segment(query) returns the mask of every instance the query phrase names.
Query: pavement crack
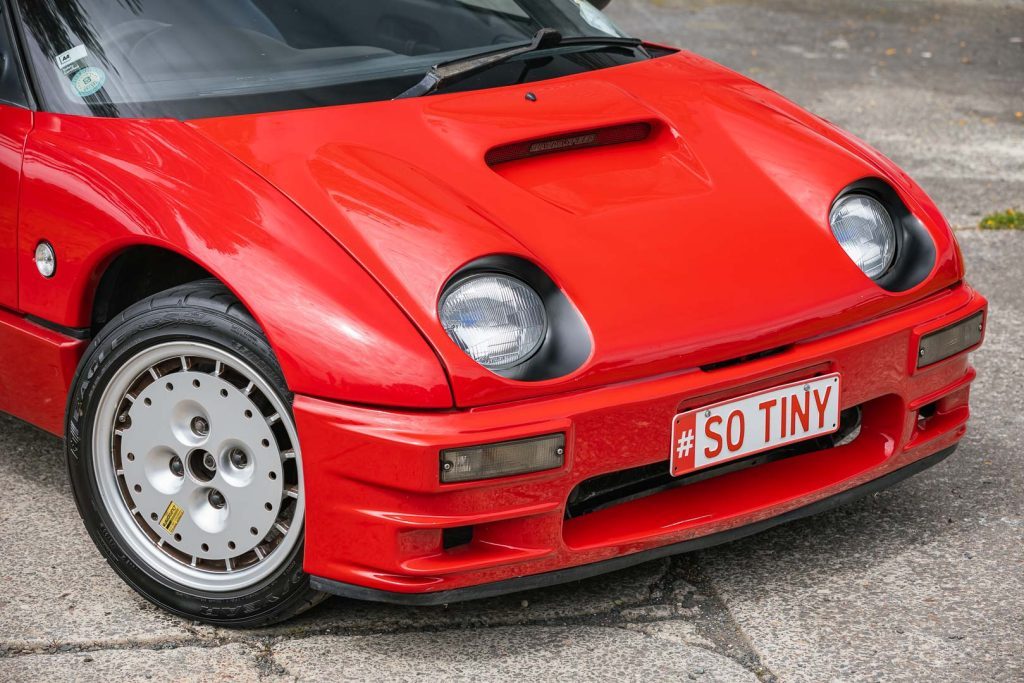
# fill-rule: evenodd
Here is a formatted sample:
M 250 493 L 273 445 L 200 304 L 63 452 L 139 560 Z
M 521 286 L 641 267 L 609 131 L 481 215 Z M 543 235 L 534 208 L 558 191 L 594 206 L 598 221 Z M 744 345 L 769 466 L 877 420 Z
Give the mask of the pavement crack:
M 53 641 L 45 644 L 39 643 L 22 643 L 14 642 L 0 643 L 0 659 L 37 655 L 79 653 L 125 650 L 149 650 L 153 651 L 170 650 L 187 647 L 202 648 L 215 648 L 234 643 L 254 645 L 253 639 L 244 637 L 234 638 L 204 638 L 200 637 L 146 641 L 135 639 L 122 639 L 100 640 L 76 643 Z
M 729 609 L 727 604 L 714 586 L 709 576 L 701 566 L 699 552 L 676 558 L 672 563 L 679 577 L 696 588 L 693 598 L 699 614 L 695 623 L 698 632 L 715 646 L 719 653 L 732 659 L 752 673 L 765 683 L 776 683 L 780 680 L 764 663 L 760 655 Z

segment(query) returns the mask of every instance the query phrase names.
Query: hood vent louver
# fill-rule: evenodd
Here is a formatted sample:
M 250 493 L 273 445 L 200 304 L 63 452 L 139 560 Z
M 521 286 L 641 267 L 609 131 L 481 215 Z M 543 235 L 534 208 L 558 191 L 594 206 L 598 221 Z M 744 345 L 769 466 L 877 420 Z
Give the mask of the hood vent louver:
M 519 142 L 493 148 L 486 153 L 485 161 L 490 166 L 542 155 L 581 149 L 635 142 L 647 139 L 652 134 L 652 124 L 645 122 L 637 122 L 569 133 Z

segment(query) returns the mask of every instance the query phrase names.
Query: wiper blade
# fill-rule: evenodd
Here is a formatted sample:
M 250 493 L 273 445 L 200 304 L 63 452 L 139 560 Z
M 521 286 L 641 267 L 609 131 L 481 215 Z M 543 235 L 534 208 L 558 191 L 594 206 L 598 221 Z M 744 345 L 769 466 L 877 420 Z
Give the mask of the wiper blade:
M 434 92 L 442 87 L 459 81 L 525 54 L 566 46 L 600 46 L 638 48 L 642 47 L 642 41 L 634 38 L 607 36 L 586 36 L 565 38 L 556 29 L 544 28 L 537 32 L 531 42 L 437 64 L 431 68 L 421 81 L 394 99 L 400 99 L 425 96 Z

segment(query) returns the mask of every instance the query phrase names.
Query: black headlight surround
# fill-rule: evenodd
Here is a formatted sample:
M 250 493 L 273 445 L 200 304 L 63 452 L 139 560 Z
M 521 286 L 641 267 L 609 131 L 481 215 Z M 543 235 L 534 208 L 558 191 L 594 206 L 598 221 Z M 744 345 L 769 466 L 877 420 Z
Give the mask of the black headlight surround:
M 554 379 L 570 374 L 583 365 L 592 353 L 592 338 L 581 314 L 545 272 L 534 264 L 518 256 L 499 254 L 480 258 L 462 267 L 448 279 L 438 300 L 438 306 L 452 288 L 472 277 L 488 274 L 502 274 L 521 280 L 534 289 L 541 298 L 547 319 L 546 335 L 538 350 L 530 357 L 518 365 L 503 369 L 485 369 L 507 379 L 529 382 Z
M 904 292 L 922 283 L 932 271 L 936 262 L 936 246 L 930 234 L 921 221 L 910 212 L 897 193 L 889 184 L 878 178 L 864 178 L 849 185 L 839 193 L 830 208 L 829 215 L 839 201 L 851 195 L 864 195 L 879 201 L 890 214 L 896 232 L 896 253 L 892 264 L 883 274 L 873 280 L 881 288 L 894 293 Z

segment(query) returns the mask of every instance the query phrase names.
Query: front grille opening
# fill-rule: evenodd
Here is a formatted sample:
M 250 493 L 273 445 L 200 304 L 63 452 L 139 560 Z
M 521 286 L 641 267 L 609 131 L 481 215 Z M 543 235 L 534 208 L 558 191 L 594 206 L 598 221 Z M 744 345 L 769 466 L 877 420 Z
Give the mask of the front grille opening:
M 792 345 L 783 346 L 714 363 L 703 365 L 699 368 L 705 372 L 711 372 L 733 366 L 781 354 L 791 349 Z
M 771 462 L 852 443 L 861 431 L 862 412 L 860 406 L 843 411 L 840 417 L 840 428 L 836 433 L 783 447 L 757 455 L 712 467 L 677 478 L 670 476 L 668 457 L 661 461 L 648 465 L 598 476 L 585 481 L 576 486 L 570 494 L 566 508 L 565 519 L 572 519 L 620 504 L 655 494 L 669 489 L 692 484 Z
M 473 538 L 473 526 L 461 526 L 442 530 L 442 541 L 443 549 L 448 550 L 469 544 Z

